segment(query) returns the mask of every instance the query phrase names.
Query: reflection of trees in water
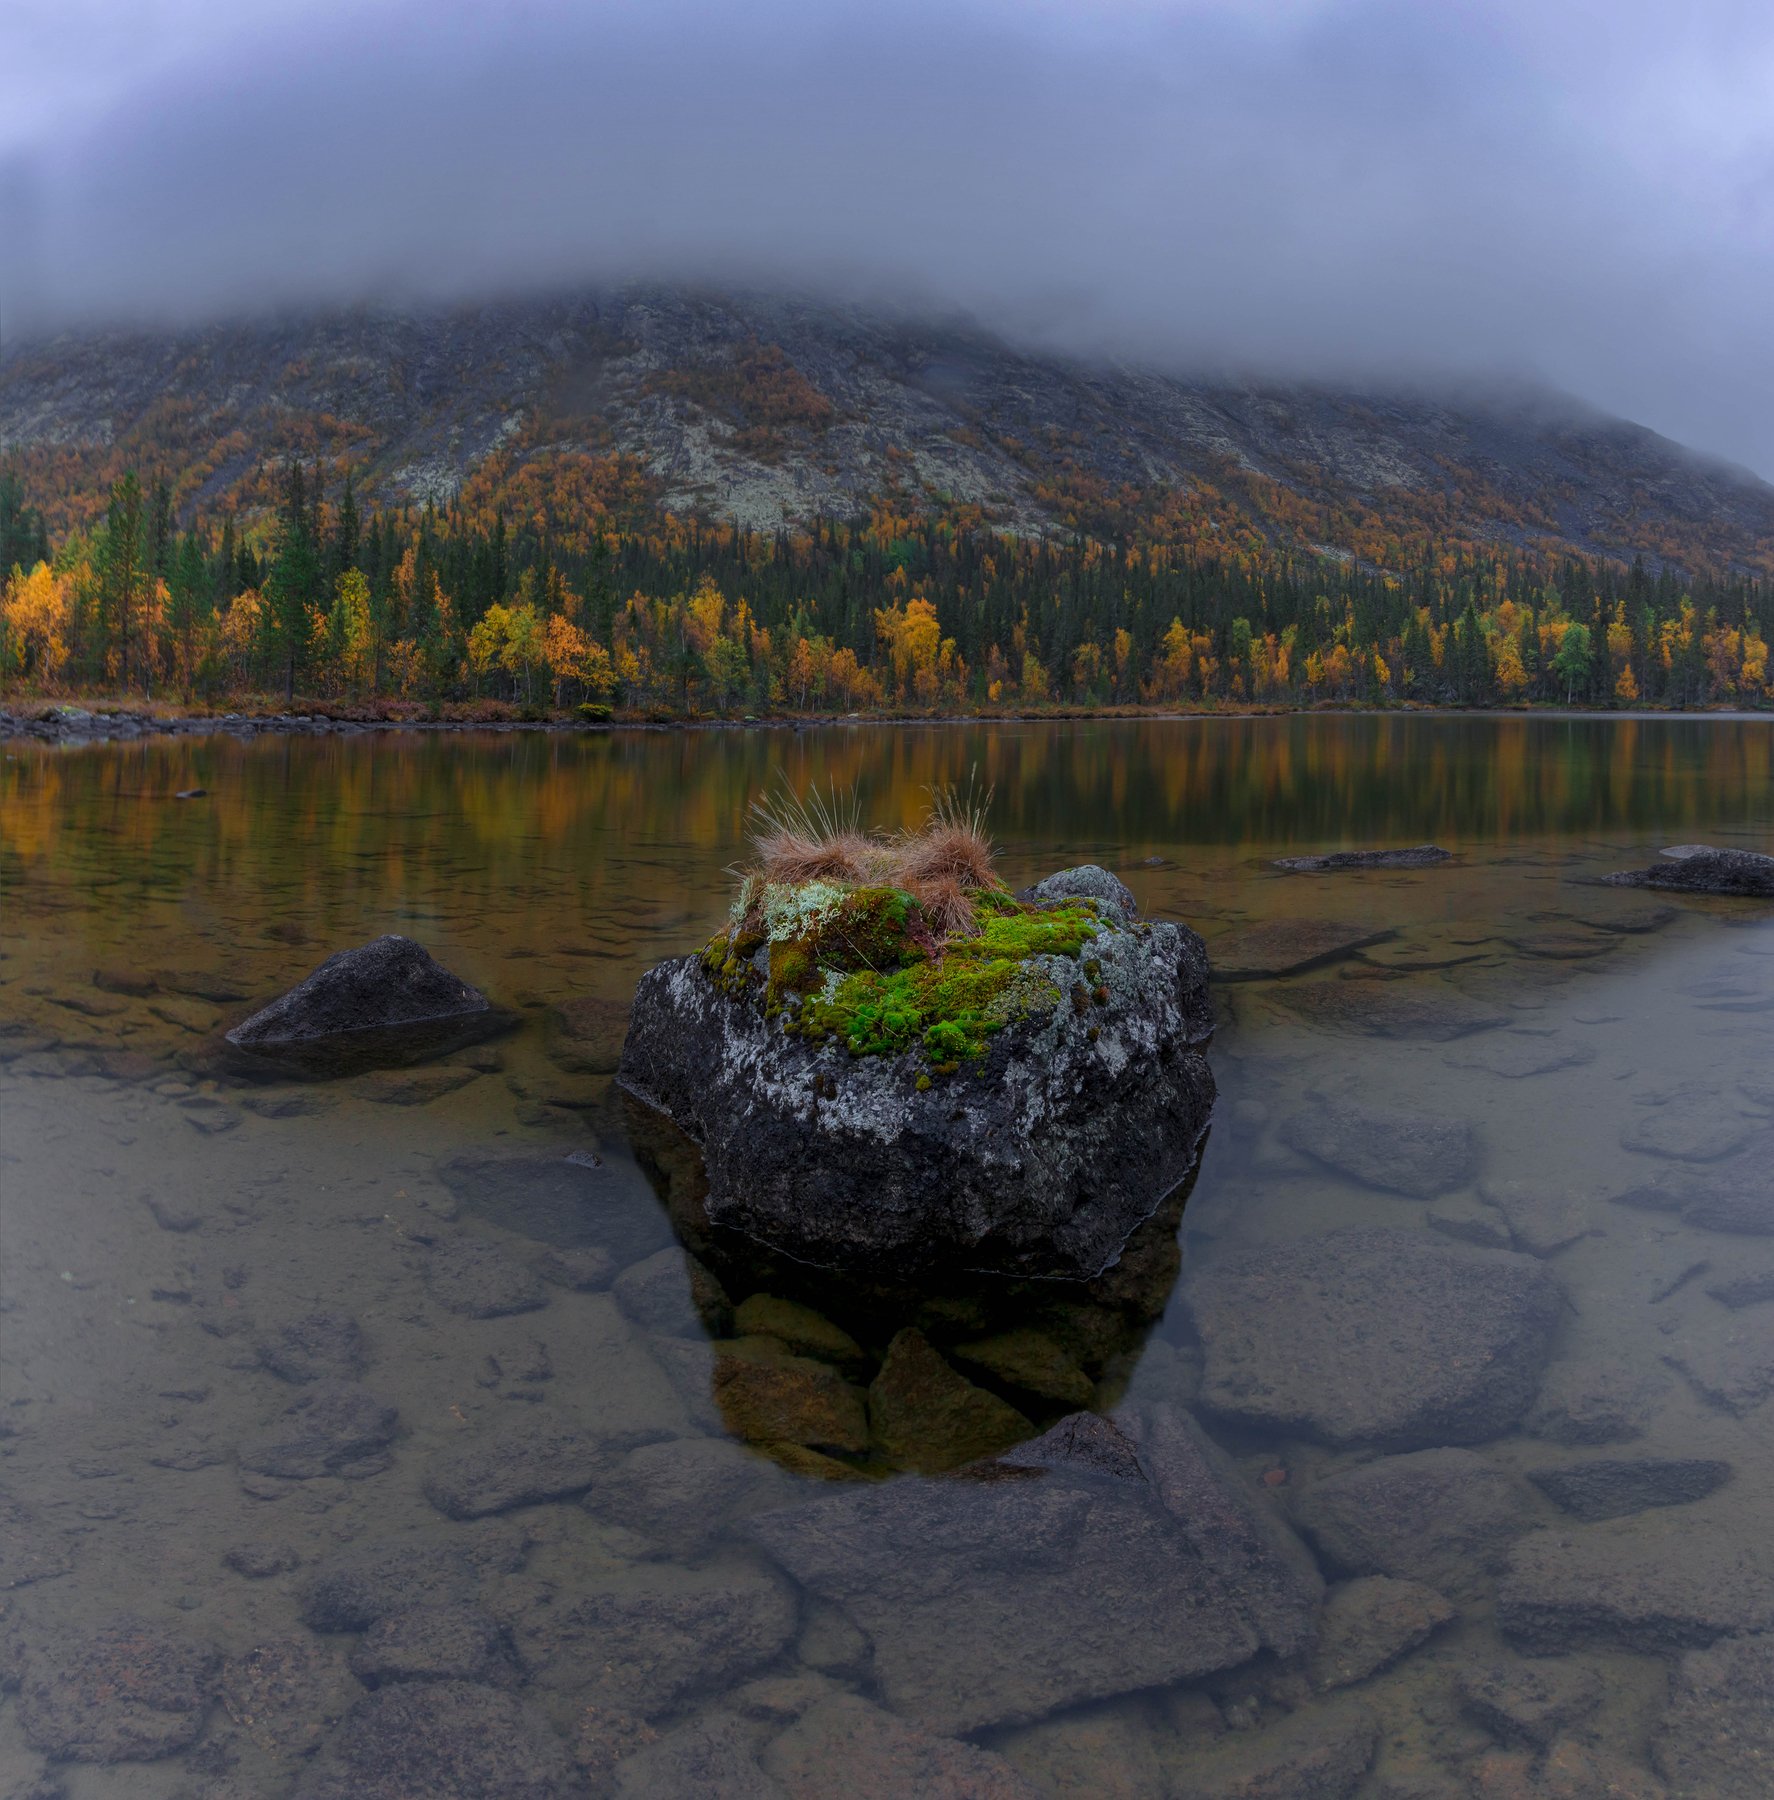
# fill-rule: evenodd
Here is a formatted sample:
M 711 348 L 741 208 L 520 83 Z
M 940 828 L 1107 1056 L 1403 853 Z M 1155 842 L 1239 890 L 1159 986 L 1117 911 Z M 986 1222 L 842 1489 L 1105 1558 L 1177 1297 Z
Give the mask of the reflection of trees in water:
M 1758 722 L 1324 716 L 905 728 L 406 736 L 159 743 L 72 753 L 24 754 L 0 767 L 7 878 L 58 882 L 77 892 L 111 880 L 110 899 L 210 900 L 224 915 L 243 906 L 303 923 L 317 942 L 374 920 L 447 912 L 451 929 L 520 923 L 534 950 L 597 939 L 612 928 L 713 918 L 723 904 L 725 866 L 742 852 L 748 803 L 780 783 L 856 786 L 865 816 L 888 828 L 916 820 L 932 787 L 973 778 L 995 791 L 991 825 L 1013 855 L 1102 846 L 1105 854 L 1204 844 L 1253 853 L 1354 841 L 1481 840 L 1616 833 L 1742 820 L 1774 785 L 1774 733 Z M 102 939 L 123 916 L 115 904 L 85 915 L 87 929 Z M 172 793 L 196 785 L 210 790 L 202 802 L 173 803 Z

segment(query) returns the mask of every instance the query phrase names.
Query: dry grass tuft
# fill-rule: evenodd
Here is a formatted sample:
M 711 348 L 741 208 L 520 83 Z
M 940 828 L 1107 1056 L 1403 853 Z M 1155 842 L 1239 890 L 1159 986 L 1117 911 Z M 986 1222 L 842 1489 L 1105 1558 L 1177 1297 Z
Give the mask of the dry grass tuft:
M 921 826 L 887 840 L 863 830 L 856 791 L 820 793 L 816 784 L 802 797 L 788 790 L 754 803 L 754 872 L 767 882 L 796 885 L 820 879 L 862 884 L 887 882 L 913 893 L 936 933 L 949 936 L 971 933 L 976 925 L 971 894 L 1000 885 L 994 867 L 994 847 L 984 827 L 991 794 L 979 795 L 971 779 L 965 792 L 954 787 L 932 791 L 929 814 Z

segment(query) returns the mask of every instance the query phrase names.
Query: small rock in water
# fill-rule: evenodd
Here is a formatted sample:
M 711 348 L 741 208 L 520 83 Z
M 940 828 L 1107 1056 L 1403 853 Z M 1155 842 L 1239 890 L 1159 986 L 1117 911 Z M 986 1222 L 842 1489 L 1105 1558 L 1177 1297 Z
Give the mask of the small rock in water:
M 1642 1511 L 1648 1508 L 1683 1504 L 1702 1499 L 1720 1487 L 1733 1472 L 1730 1463 L 1718 1459 L 1644 1457 L 1625 1459 L 1602 1459 L 1527 1472 L 1529 1479 L 1561 1509 L 1584 1521 L 1597 1521 Z
M 424 1476 L 424 1494 L 445 1516 L 459 1520 L 479 1518 L 521 1506 L 573 1497 L 588 1488 L 612 1461 L 611 1447 L 583 1433 L 554 1425 L 537 1425 L 474 1436 L 465 1443 L 436 1452 Z
M 274 1329 L 259 1344 L 260 1358 L 266 1368 L 284 1380 L 300 1384 L 324 1379 L 351 1380 L 361 1375 L 368 1363 L 367 1351 L 359 1323 L 347 1313 L 322 1311 L 311 1313 Z
M 836 1771 L 843 1770 L 842 1789 L 855 1800 L 895 1800 L 916 1794 L 934 1800 L 1037 1800 L 1039 1791 L 997 1754 L 954 1739 L 931 1735 L 856 1696 L 841 1695 L 811 1709 L 767 1748 L 762 1763 L 777 1792 L 792 1800 L 829 1800 Z
M 862 1393 L 827 1363 L 785 1354 L 776 1340 L 722 1340 L 713 1362 L 710 1385 L 717 1416 L 725 1429 L 748 1442 L 796 1444 L 820 1450 L 859 1453 L 869 1446 L 869 1424 Z
M 1607 885 L 1661 889 L 1738 897 L 1774 898 L 1774 856 L 1741 850 L 1696 845 L 1679 847 L 1686 854 L 1644 869 L 1615 873 L 1601 878 Z
M 33 1748 L 57 1760 L 105 1764 L 154 1760 L 180 1752 L 196 1740 L 212 1695 L 219 1658 L 214 1648 L 138 1618 L 124 1618 L 34 1662 L 20 1687 L 16 1712 L 25 1737 Z
M 1486 1072 L 1508 1080 L 1519 1080 L 1591 1063 L 1597 1054 L 1593 1046 L 1577 1040 L 1539 1033 L 1527 1034 L 1507 1033 L 1492 1035 L 1476 1045 L 1446 1052 L 1442 1060 L 1451 1068 Z
M 1532 1435 L 1570 1445 L 1605 1444 L 1632 1440 L 1642 1435 L 1667 1385 L 1656 1376 L 1604 1362 L 1561 1361 L 1550 1366 L 1523 1428 Z
M 847 1367 L 863 1363 L 865 1354 L 855 1339 L 821 1313 L 802 1304 L 763 1292 L 750 1295 L 734 1312 L 735 1331 L 742 1336 L 766 1336 L 778 1339 L 792 1352 Z
M 372 1472 L 384 1464 L 377 1454 L 393 1439 L 398 1417 L 396 1409 L 353 1382 L 317 1381 L 289 1405 L 271 1426 L 242 1440 L 237 1455 L 242 1470 L 295 1482 L 340 1474 L 350 1476 Z
M 1033 1434 L 1032 1424 L 1007 1403 L 971 1383 L 955 1371 L 916 1328 L 907 1327 L 895 1335 L 869 1392 L 869 1415 L 874 1437 L 889 1456 L 902 1466 L 932 1473 L 1004 1450 Z
M 418 1533 L 366 1543 L 337 1553 L 316 1564 L 297 1586 L 301 1618 L 312 1630 L 323 1633 L 364 1631 L 383 1617 L 415 1604 L 470 1600 L 478 1586 L 478 1571 L 459 1537 Z
M 473 1318 L 489 1318 L 531 1311 L 546 1305 L 548 1299 L 535 1272 L 490 1243 L 470 1238 L 460 1238 L 433 1248 L 428 1255 L 425 1272 L 426 1284 L 434 1299 L 448 1310 Z
M 1257 1729 L 1233 1731 L 1207 1749 L 1171 1759 L 1172 1793 L 1189 1795 L 1190 1800 L 1254 1800 L 1258 1797 L 1324 1796 L 1324 1800 L 1341 1800 L 1355 1793 L 1372 1761 L 1380 1736 L 1380 1719 L 1370 1709 L 1346 1697 L 1306 1708 Z
M 1369 849 L 1341 851 L 1276 859 L 1271 866 L 1289 872 L 1319 872 L 1370 869 L 1410 869 L 1430 867 L 1451 860 L 1451 853 L 1433 844 L 1423 844 L 1403 849 Z
M 515 1678 L 516 1671 L 497 1623 L 477 1606 L 446 1602 L 417 1605 L 386 1615 L 371 1626 L 350 1655 L 351 1671 L 372 1690 L 390 1682 L 418 1680 L 457 1680 L 503 1685 Z
M 360 1097 L 381 1104 L 408 1106 L 425 1105 L 459 1090 L 478 1077 L 476 1070 L 466 1067 L 446 1065 L 419 1070 L 397 1069 L 372 1071 L 359 1079 L 355 1089 Z

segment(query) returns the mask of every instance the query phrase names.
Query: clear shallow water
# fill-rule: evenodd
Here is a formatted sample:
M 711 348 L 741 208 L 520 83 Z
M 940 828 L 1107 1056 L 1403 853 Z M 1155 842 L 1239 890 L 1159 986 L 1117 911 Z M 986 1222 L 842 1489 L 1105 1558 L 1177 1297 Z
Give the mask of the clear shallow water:
M 408 1733 L 438 1743 L 484 1725 L 498 1769 L 436 1792 L 1363 1793 L 1735 1791 L 1686 1757 L 1683 1654 L 1774 1625 L 1764 1500 L 1773 1474 L 1774 1298 L 1765 1196 L 1774 1143 L 1774 916 L 1766 906 L 1600 890 L 1583 879 L 1694 838 L 1766 849 L 1774 829 L 1774 729 L 1736 722 L 1313 719 L 1071 727 L 193 742 L 8 758 L 2 765 L 6 959 L 0 970 L 3 1635 L 19 1694 L 0 1704 L 0 1793 L 58 1779 L 70 1796 L 412 1792 L 389 1695 L 426 1693 Z M 782 779 L 856 782 L 869 818 L 914 820 L 929 787 L 978 772 L 1013 881 L 1088 858 L 1118 869 L 1149 912 L 1194 923 L 1224 965 L 1266 966 L 1253 925 L 1307 919 L 1392 935 L 1299 973 L 1225 983 L 1212 1059 L 1222 1094 L 1198 1180 L 1093 1290 L 881 1294 L 766 1265 L 700 1230 L 695 1155 L 622 1105 L 607 1076 L 634 978 L 720 922 L 749 799 Z M 254 1091 L 213 1079 L 206 1040 L 341 945 L 404 930 L 525 1018 L 519 1032 L 430 1076 Z M 1302 1535 L 1216 1569 L 1215 1607 L 1191 1613 L 1166 1532 L 1211 1562 L 1198 1525 L 1092 1498 L 1094 1525 L 1035 1528 L 1004 1483 L 943 1482 L 940 1519 L 917 1511 L 915 1477 L 1072 1411 L 1198 1414 L 1224 1453 L 1219 1500 Z M 1486 1345 L 1419 1330 L 1424 1297 L 1368 1268 L 1327 1281 L 1330 1234 L 1370 1228 L 1446 1253 L 1453 1300 L 1487 1257 L 1558 1287 L 1555 1317 Z M 1420 1390 L 1466 1393 L 1468 1360 L 1517 1361 L 1524 1394 L 1487 1422 L 1464 1400 L 1376 1437 L 1377 1397 L 1428 1341 Z M 1292 1647 L 1181 1675 L 1211 1619 L 1249 1615 L 1285 1566 Z M 1432 838 L 1459 860 L 1414 874 L 1280 876 L 1277 854 Z M 596 1225 L 577 1201 L 458 1159 L 598 1154 Z M 938 1352 L 898 1404 L 878 1386 L 873 1433 L 861 1395 L 908 1326 Z M 1246 1295 L 1233 1347 L 1202 1323 L 1250 1259 L 1304 1272 Z M 1557 1475 L 1648 1459 L 1610 1481 L 1607 1519 Z M 1479 1691 L 1496 1673 L 1555 1693 L 1543 1709 Z M 853 1494 L 889 1497 L 878 1517 L 818 1510 Z M 1324 1122 L 1377 1111 L 1392 1122 L 1336 1134 Z M 469 1609 L 375 1624 L 417 1603 Z M 324 1392 L 338 1415 L 286 1417 Z M 135 1636 L 90 1643 L 121 1612 Z

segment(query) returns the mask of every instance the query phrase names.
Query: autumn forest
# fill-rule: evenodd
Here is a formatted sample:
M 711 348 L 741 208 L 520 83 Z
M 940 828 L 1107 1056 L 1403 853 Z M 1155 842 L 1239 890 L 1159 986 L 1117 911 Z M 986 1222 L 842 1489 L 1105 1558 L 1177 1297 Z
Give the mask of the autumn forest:
M 348 466 L 293 458 L 277 470 L 265 506 L 220 518 L 182 516 L 167 481 L 127 471 L 111 483 L 102 511 L 53 533 L 18 474 L 0 472 L 0 678 L 9 697 L 106 696 L 201 706 L 254 703 L 474 718 L 563 712 L 584 719 L 880 712 L 925 714 L 1122 707 L 1231 709 L 1322 704 L 1768 706 L 1771 689 L 1766 632 L 1774 585 L 1765 575 L 1699 574 L 1444 533 L 1414 518 L 1360 520 L 1335 552 L 1310 541 L 1325 525 L 1238 508 L 1213 487 L 1085 498 L 1065 532 L 1015 533 L 964 506 L 881 500 L 868 515 L 763 533 L 659 508 L 640 464 L 623 456 L 566 455 L 517 463 L 489 457 L 444 507 L 362 503 Z

